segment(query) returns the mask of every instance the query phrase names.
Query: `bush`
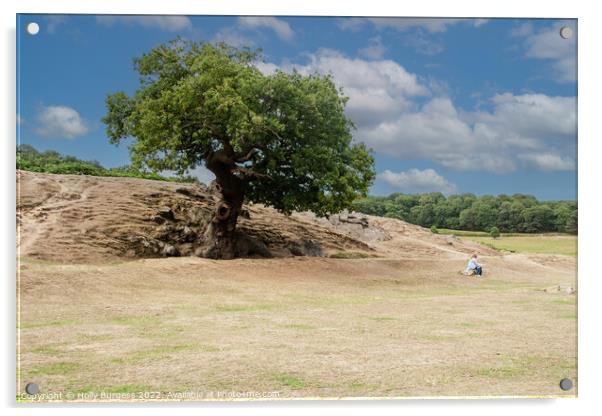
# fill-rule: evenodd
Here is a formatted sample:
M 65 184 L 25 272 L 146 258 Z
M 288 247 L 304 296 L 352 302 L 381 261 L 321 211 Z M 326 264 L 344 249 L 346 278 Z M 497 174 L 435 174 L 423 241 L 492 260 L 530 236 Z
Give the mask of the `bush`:
M 439 232 L 438 228 L 434 225 L 433 224 L 430 228 L 431 232 L 435 234 L 439 234 Z
M 186 182 L 199 182 L 196 178 L 189 176 L 184 176 L 166 177 L 154 172 L 146 172 L 135 169 L 131 166 L 126 166 L 115 168 L 106 169 L 98 161 L 84 161 L 72 156 L 65 156 L 53 151 L 38 152 L 34 147 L 25 144 L 17 146 L 16 165 L 16 169 L 38 172 L 57 174 L 73 174 L 110 177 L 130 177 L 163 181 Z
M 491 227 L 489 234 L 490 232 L 491 237 L 495 238 L 494 239 L 499 237 L 500 235 L 500 230 L 495 226 Z

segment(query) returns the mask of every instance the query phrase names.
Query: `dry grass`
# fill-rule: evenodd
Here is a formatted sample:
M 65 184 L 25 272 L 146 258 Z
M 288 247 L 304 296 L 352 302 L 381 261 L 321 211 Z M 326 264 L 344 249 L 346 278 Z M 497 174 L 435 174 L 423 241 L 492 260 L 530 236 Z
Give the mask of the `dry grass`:
M 489 273 L 484 280 L 463 277 L 454 271 L 464 263 L 454 259 L 432 262 L 386 259 L 318 259 L 238 260 L 222 262 L 190 258 L 135 261 L 109 265 L 67 265 L 38 262 L 22 262 L 21 280 L 20 361 L 19 392 L 31 380 L 40 384 L 42 391 L 78 394 L 89 392 L 119 393 L 158 392 L 164 394 L 190 391 L 279 392 L 279 397 L 372 397 L 478 395 L 535 395 L 574 396 L 577 390 L 562 392 L 557 385 L 562 376 L 576 380 L 576 340 L 575 295 L 547 294 L 540 290 L 553 284 L 575 284 L 574 267 L 565 261 L 548 267 L 546 257 L 533 259 L 512 255 L 485 259 Z

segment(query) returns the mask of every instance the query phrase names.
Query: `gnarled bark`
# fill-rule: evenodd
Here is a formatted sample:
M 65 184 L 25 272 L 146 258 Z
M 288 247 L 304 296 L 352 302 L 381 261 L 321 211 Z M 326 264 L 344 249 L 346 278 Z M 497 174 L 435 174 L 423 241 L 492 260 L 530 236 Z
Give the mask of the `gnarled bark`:
M 234 174 L 236 167 L 234 161 L 222 151 L 218 151 L 207 158 L 207 168 L 213 172 L 216 176 L 217 187 L 221 195 L 212 218 L 205 232 L 203 246 L 200 255 L 204 257 L 216 259 L 231 259 L 237 257 L 236 226 L 239 215 L 241 211 L 244 198 L 245 180 Z

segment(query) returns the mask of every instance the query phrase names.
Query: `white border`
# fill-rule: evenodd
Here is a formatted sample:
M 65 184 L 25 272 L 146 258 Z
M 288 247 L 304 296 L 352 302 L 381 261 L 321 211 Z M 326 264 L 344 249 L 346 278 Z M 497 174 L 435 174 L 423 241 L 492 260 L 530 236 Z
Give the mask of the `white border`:
M 375 16 L 382 15 L 466 17 L 550 17 L 579 19 L 579 193 L 579 399 L 537 400 L 481 400 L 475 401 L 453 400 L 413 400 L 372 402 L 356 401 L 334 402 L 276 402 L 180 404 L 177 410 L 189 414 L 204 412 L 224 414 L 246 412 L 253 415 L 277 414 L 330 413 L 337 411 L 353 414 L 362 414 L 371 411 L 393 414 L 422 412 L 470 415 L 542 412 L 549 414 L 587 413 L 596 408 L 600 376 L 600 352 L 602 348 L 599 320 L 602 301 L 601 268 L 596 260 L 599 255 L 601 225 L 600 214 L 601 143 L 600 118 L 600 75 L 602 71 L 600 63 L 601 16 L 594 7 L 595 2 L 560 1 L 532 2 L 513 0 L 493 2 L 463 0 L 447 1 L 424 0 L 398 3 L 382 0 L 359 1 L 273 0 L 231 0 L 227 1 L 149 0 L 143 1 L 105 0 L 67 1 L 20 0 L 12 3 L 0 2 L 3 34 L 2 96 L 0 116 L 5 130 L 2 140 L 2 182 L 5 197 L 2 204 L 1 252 L 4 268 L 3 278 L 2 327 L 3 331 L 1 392 L 3 407 L 8 408 L 8 414 L 80 414 L 84 405 L 74 405 L 68 408 L 49 405 L 40 408 L 29 406 L 14 406 L 15 327 L 14 295 L 15 291 L 15 250 L 14 246 L 15 218 L 14 146 L 15 142 L 15 13 L 117 13 L 132 14 L 317 15 Z M 97 405 L 85 412 L 93 415 L 107 414 L 107 410 L 148 415 L 164 414 L 173 404 L 156 404 L 140 409 L 135 406 Z

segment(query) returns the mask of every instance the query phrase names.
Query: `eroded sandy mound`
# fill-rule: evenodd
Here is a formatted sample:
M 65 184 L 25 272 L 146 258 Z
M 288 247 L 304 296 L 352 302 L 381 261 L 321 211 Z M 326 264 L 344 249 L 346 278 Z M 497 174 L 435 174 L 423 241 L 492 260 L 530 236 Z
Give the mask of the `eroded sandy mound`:
M 102 261 L 119 258 L 182 256 L 193 255 L 202 238 L 203 231 L 211 216 L 216 199 L 205 186 L 127 178 L 109 178 L 78 175 L 59 175 L 17 171 L 17 204 L 18 246 L 20 255 L 55 261 L 76 262 Z M 458 257 L 474 251 L 495 256 L 495 251 L 461 240 L 432 234 L 428 230 L 393 219 L 374 217 L 358 214 L 344 214 L 321 220 L 310 213 L 296 213 L 288 217 L 262 205 L 250 205 L 246 207 L 246 215 L 239 220 L 238 231 L 252 242 L 249 255 L 283 257 L 303 255 L 324 256 L 343 253 L 353 256 L 378 256 L 402 258 L 439 257 Z

